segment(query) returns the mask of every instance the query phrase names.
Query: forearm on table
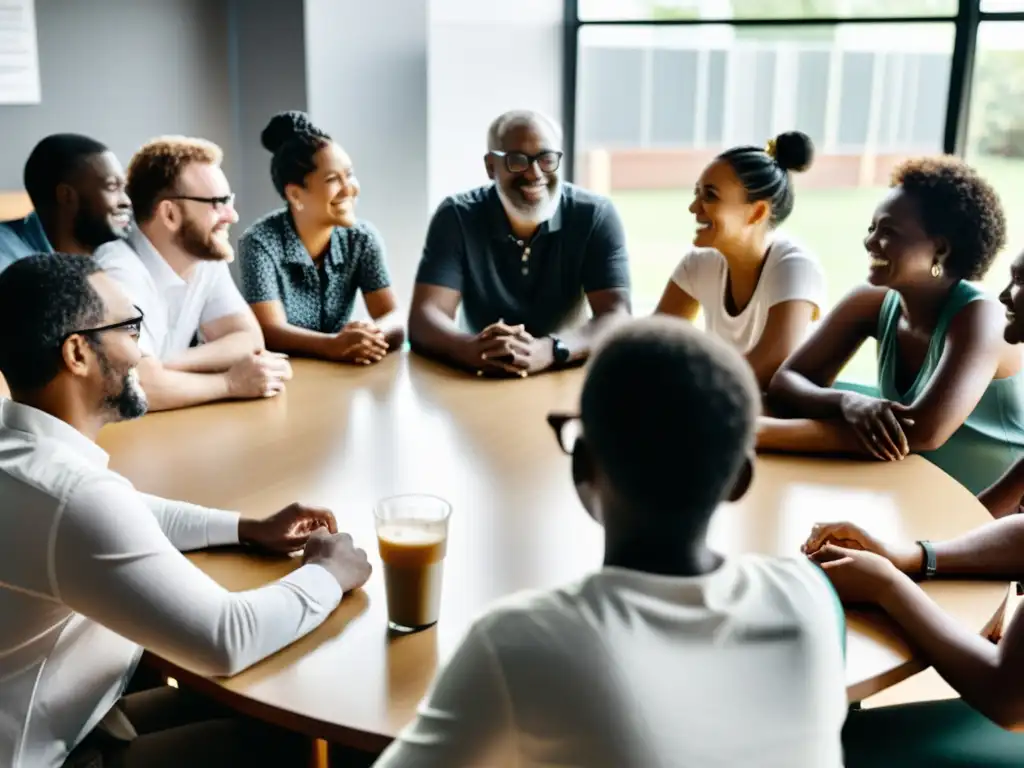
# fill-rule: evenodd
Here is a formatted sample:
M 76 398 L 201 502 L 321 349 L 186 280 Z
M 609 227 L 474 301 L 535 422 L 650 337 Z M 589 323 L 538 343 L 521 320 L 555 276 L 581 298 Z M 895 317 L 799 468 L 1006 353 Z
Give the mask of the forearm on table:
M 264 342 L 260 334 L 245 330 L 230 333 L 214 341 L 203 343 L 189 349 L 164 363 L 166 368 L 182 372 L 201 373 L 223 372 L 246 356 L 263 349 Z
M 190 551 L 213 547 L 234 545 L 240 543 L 240 515 L 236 512 L 208 508 L 197 505 L 146 494 L 141 494 L 144 501 L 156 518 L 163 532 L 179 551 Z
M 410 315 L 409 328 L 409 339 L 411 347 L 414 351 L 425 356 L 441 359 L 465 368 L 471 368 L 473 364 L 467 359 L 466 348 L 474 337 L 460 328 L 454 319 L 435 307 L 423 307 L 414 310 Z
M 127 485 L 109 478 L 81 482 L 70 495 L 54 538 L 50 567 L 54 598 L 126 638 L 199 674 L 232 675 L 282 648 L 319 625 L 341 600 L 341 589 L 336 579 L 321 566 L 307 565 L 264 587 L 231 593 L 195 566 L 167 539 L 145 499 Z
M 374 318 L 374 322 L 384 335 L 388 348 L 389 353 L 400 350 L 404 345 L 406 338 L 406 332 L 404 320 L 404 316 L 398 308 L 397 308 L 383 315 Z
M 327 346 L 335 338 L 333 334 L 324 333 L 303 328 L 287 323 L 262 325 L 267 348 L 275 352 L 298 356 L 324 359 L 328 357 Z
M 994 578 L 1018 578 L 1024 574 L 1024 516 L 1014 515 L 986 523 L 956 538 L 931 543 L 936 557 L 936 574 L 940 576 L 982 576 Z M 913 548 L 908 548 L 908 555 L 896 565 L 907 574 L 920 574 L 922 569 L 922 559 L 919 553 L 913 553 Z
M 952 688 L 970 705 L 995 722 L 1006 727 L 1018 724 L 1009 722 L 1018 718 L 1009 714 L 1019 708 L 1015 699 L 1024 699 L 1017 691 L 1019 681 L 1006 679 L 1006 674 L 1001 668 L 999 647 L 977 634 L 962 627 L 929 598 L 926 593 L 905 576 L 900 575 L 879 606 L 897 623 L 909 640 Z
M 768 387 L 768 401 L 777 413 L 811 419 L 825 419 L 839 417 L 841 413 L 841 405 L 842 391 L 817 385 L 802 374 L 782 366 L 773 376 Z
M 851 428 L 845 422 L 835 419 L 812 419 L 808 418 L 782 419 L 765 416 L 757 420 L 757 451 L 769 452 L 838 455 L 866 458 L 873 458 Z
M 556 334 L 569 351 L 569 362 L 575 362 L 584 360 L 588 358 L 594 346 L 602 334 L 614 327 L 618 323 L 629 319 L 630 315 L 627 309 L 609 311 L 594 317 L 584 324 L 578 327 L 562 333 Z
M 158 361 L 152 358 L 144 358 L 139 367 L 140 383 L 147 396 L 150 411 L 168 410 L 192 406 L 225 399 L 231 395 L 226 373 L 193 373 L 167 369 Z

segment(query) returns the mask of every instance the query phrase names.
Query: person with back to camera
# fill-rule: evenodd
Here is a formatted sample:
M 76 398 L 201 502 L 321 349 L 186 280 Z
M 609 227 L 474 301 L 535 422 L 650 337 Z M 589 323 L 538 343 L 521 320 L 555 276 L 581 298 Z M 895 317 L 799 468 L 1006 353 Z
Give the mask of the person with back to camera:
M 558 446 L 571 456 L 571 475 L 583 507 L 603 527 L 604 561 L 577 581 L 561 587 L 517 594 L 498 601 L 473 623 L 420 706 L 417 717 L 381 756 L 376 768 L 524 765 L 650 768 L 690 767 L 839 768 L 842 764 L 840 733 L 848 709 L 843 670 L 844 615 L 835 594 L 818 568 L 797 552 L 789 557 L 719 554 L 708 545 L 707 530 L 721 502 L 742 497 L 751 482 L 754 427 L 761 400 L 748 364 L 723 341 L 676 320 L 660 317 L 630 321 L 609 332 L 590 361 L 577 413 L 548 415 Z M 688 460 L 664 446 L 681 444 Z
M 301 112 L 291 111 L 274 115 L 260 136 L 264 147 L 273 154 L 270 177 L 287 206 L 263 216 L 246 230 L 239 243 L 243 292 L 262 328 L 268 348 L 278 352 L 365 365 L 380 361 L 390 351 L 400 349 L 404 341 L 404 328 L 386 265 L 384 243 L 378 231 L 368 222 L 356 219 L 355 208 L 360 189 L 351 160 L 345 151 Z M 372 321 L 350 321 L 357 292 L 361 292 Z
M 895 461 L 918 452 L 977 494 L 992 485 L 1024 452 L 1024 378 L 1021 351 L 1004 338 L 1005 307 L 970 282 L 982 279 L 1006 240 L 1006 221 L 997 192 L 972 168 L 953 156 L 909 159 L 894 170 L 890 190 L 875 210 L 864 244 L 868 255 L 868 284 L 854 289 L 840 302 L 806 342 L 777 372 L 769 389 L 769 405 L 780 418 L 762 419 L 757 443 L 761 450 L 851 455 Z M 869 337 L 878 339 L 878 386 L 832 385 L 847 362 Z
M 776 230 L 794 210 L 794 194 L 791 173 L 807 170 L 813 159 L 813 144 L 807 135 L 794 131 L 780 134 L 765 147 L 739 146 L 722 153 L 704 169 L 696 185 L 694 201 L 688 210 L 696 217 L 697 229 L 692 248 L 681 260 L 666 287 L 656 312 L 692 320 L 703 310 L 707 331 L 723 339 L 744 355 L 754 371 L 763 392 L 777 369 L 802 341 L 811 323 L 819 317 L 826 299 L 826 281 L 818 258 L 796 241 Z

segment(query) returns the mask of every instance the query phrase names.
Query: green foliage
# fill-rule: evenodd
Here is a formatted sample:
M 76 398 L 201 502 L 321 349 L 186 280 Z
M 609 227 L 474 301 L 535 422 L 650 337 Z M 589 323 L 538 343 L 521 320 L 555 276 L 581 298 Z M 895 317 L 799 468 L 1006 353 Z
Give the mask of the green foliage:
M 970 135 L 974 146 L 979 153 L 1009 157 L 1024 157 L 1024 50 L 979 50 L 976 63 L 972 100 Z

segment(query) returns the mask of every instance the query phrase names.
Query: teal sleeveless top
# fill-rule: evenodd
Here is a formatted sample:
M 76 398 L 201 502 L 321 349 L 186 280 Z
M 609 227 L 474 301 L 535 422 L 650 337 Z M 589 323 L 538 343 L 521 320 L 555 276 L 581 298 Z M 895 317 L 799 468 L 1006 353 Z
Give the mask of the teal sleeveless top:
M 1024 452 L 1024 370 L 1011 377 L 993 380 L 962 426 L 937 450 L 919 454 L 942 469 L 976 495 L 994 483 Z M 879 383 L 877 388 L 846 384 L 836 386 L 909 405 L 921 395 L 936 371 L 944 348 L 946 334 L 952 318 L 970 302 L 984 298 L 984 293 L 974 285 L 961 281 L 954 288 L 941 312 L 924 360 L 914 382 L 906 392 L 900 393 L 896 386 L 899 353 L 897 330 L 901 312 L 899 294 L 893 290 L 888 292 L 883 301 L 877 325 L 878 370 Z

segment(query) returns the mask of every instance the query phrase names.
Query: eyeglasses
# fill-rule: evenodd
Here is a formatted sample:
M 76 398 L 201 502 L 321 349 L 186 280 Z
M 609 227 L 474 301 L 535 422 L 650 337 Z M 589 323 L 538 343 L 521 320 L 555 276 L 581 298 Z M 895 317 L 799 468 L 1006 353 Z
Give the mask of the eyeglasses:
M 578 440 L 582 435 L 582 425 L 579 415 L 564 413 L 549 413 L 546 420 L 554 432 L 560 447 L 564 453 L 571 455 Z
M 105 332 L 117 330 L 125 330 L 135 337 L 139 337 L 144 319 L 144 313 L 136 306 L 134 306 L 137 316 L 115 323 L 99 327 L 75 330 L 65 334 L 62 338 L 59 346 L 63 346 L 67 339 L 75 335 L 93 335 Z
M 492 150 L 489 154 L 499 158 L 503 158 L 506 169 L 511 173 L 524 173 L 536 162 L 543 173 L 552 173 L 558 170 L 563 155 L 561 151 L 546 150 L 531 156 L 521 152 L 507 152 Z
M 229 206 L 233 207 L 236 196 L 233 192 L 227 195 L 212 197 L 207 197 L 183 195 L 174 195 L 165 197 L 164 199 L 171 200 L 185 200 L 203 203 L 210 205 L 216 210 Z

